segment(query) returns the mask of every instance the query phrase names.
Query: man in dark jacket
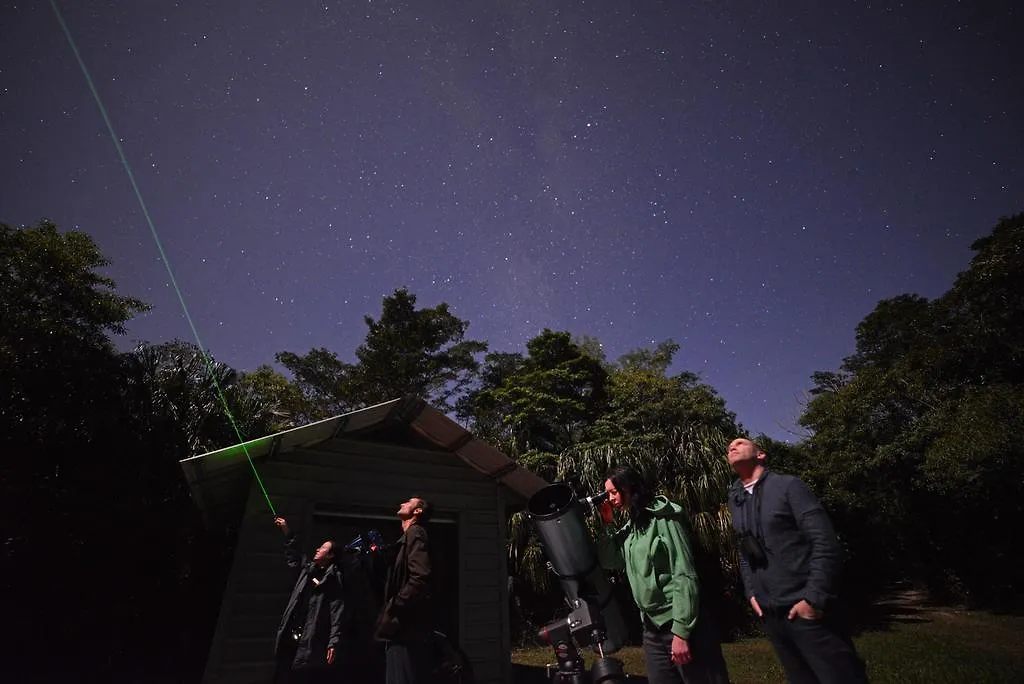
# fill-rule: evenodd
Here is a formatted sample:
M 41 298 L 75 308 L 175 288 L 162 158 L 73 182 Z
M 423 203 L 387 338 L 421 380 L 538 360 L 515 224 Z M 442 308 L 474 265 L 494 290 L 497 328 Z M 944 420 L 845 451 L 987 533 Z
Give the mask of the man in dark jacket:
M 835 587 L 841 565 L 838 539 L 820 502 L 798 478 L 767 470 L 765 452 L 752 440 L 740 438 L 729 443 L 727 459 L 739 478 L 730 489 L 728 503 L 734 527 L 740 538 L 740 564 L 746 595 L 755 613 L 760 617 L 791 684 L 867 683 L 864 666 L 848 635 L 835 621 L 836 596 Z
M 284 517 L 277 517 L 274 522 L 285 534 L 286 561 L 289 567 L 298 570 L 298 577 L 279 626 L 275 642 L 275 656 L 277 663 L 274 684 L 332 681 L 333 665 L 344 660 L 342 651 L 347 645 L 341 642 L 350 615 L 346 607 L 343 576 L 335 563 L 335 543 L 329 540 L 322 543 L 311 560 L 298 552 L 296 539 Z
M 387 684 L 424 684 L 429 681 L 433 664 L 432 639 L 433 622 L 430 608 L 431 568 L 428 536 L 423 524 L 429 519 L 430 505 L 420 497 L 412 497 L 400 506 L 397 514 L 402 523 L 403 535 L 396 545 L 394 559 L 389 569 L 385 587 L 384 607 L 379 618 L 376 633 L 377 638 L 387 642 L 385 657 Z

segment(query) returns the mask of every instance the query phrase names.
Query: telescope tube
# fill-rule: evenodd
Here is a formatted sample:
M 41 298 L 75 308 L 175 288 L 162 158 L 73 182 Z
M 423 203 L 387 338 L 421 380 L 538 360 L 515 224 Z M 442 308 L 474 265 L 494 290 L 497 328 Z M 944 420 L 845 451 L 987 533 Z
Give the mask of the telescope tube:
M 565 483 L 554 483 L 535 493 L 527 503 L 527 511 L 536 528 L 546 555 L 570 603 L 582 602 L 587 604 L 599 614 L 604 638 L 600 648 L 606 655 L 615 652 L 625 643 L 627 631 L 607 578 L 599 564 L 596 548 L 585 524 L 580 505 L 573 489 Z

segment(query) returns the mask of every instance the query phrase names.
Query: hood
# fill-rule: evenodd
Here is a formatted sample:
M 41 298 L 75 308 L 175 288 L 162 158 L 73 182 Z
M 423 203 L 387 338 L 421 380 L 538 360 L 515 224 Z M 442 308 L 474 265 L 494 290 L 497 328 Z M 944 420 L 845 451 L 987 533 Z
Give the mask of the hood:
M 651 513 L 651 519 L 663 519 L 685 517 L 685 512 L 683 508 L 663 495 L 657 495 L 646 509 Z M 620 528 L 620 533 L 629 534 L 636 529 L 632 520 L 627 519 L 626 523 Z
M 660 495 L 655 497 L 651 505 L 646 508 L 650 511 L 653 517 L 666 518 L 682 515 L 684 511 L 681 506 L 671 501 L 663 495 Z

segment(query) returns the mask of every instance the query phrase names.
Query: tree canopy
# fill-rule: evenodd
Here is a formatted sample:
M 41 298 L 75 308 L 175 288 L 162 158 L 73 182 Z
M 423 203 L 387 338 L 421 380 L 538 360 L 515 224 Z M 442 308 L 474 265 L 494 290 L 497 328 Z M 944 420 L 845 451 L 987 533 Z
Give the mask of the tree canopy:
M 137 299 L 116 294 L 114 280 L 97 272 L 110 264 L 89 235 L 79 231 L 60 232 L 52 222 L 44 220 L 33 226 L 17 227 L 0 224 L 0 377 L 5 380 L 0 385 L 0 431 L 19 442 L 48 444 L 71 443 L 89 437 L 89 424 L 101 414 L 114 421 L 107 408 L 110 397 L 103 395 L 104 378 L 118 365 L 108 335 L 124 333 L 124 325 L 134 314 L 148 310 L 148 305 Z
M 807 470 L 850 535 L 853 553 L 860 553 L 862 575 L 891 578 L 898 571 L 927 579 L 936 589 L 984 600 L 1005 600 L 1021 587 L 1022 574 L 1014 562 L 980 567 L 977 557 L 1006 558 L 1013 552 L 1010 543 L 1024 511 L 1011 487 L 1016 480 L 1015 462 L 1023 456 L 1019 431 L 1024 420 L 1024 287 L 1024 214 L 1001 219 L 990 234 L 973 243 L 974 257 L 946 294 L 932 301 L 910 293 L 884 300 L 856 328 L 856 350 L 837 371 L 815 373 L 813 395 L 800 420 L 813 433 L 805 442 Z M 876 542 L 880 537 L 892 540 L 881 554 Z
M 416 393 L 442 408 L 451 408 L 452 402 L 472 380 L 479 366 L 476 355 L 487 351 L 487 343 L 465 338 L 469 323 L 453 315 L 445 302 L 430 308 L 416 308 L 416 296 L 403 287 L 383 299 L 381 318 L 364 317 L 368 331 L 363 342 L 355 351 L 356 363 L 342 362 L 336 353 L 325 348 L 314 349 L 304 355 L 281 351 L 276 359 L 292 373 L 312 414 L 321 416 L 340 413 Z
M 493 433 L 489 436 L 515 453 L 536 450 L 552 453 L 579 441 L 587 426 L 600 415 L 607 402 L 607 372 L 599 361 L 575 344 L 569 332 L 557 332 L 547 329 L 527 342 L 527 355 L 513 354 L 494 354 L 486 356 L 479 384 L 459 406 L 460 414 Z

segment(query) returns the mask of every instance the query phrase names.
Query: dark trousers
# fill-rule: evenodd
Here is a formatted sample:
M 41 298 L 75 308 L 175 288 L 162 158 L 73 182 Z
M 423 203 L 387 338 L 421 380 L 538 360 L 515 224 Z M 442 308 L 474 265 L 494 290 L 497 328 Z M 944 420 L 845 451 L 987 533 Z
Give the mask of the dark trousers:
M 645 619 L 643 638 L 643 650 L 649 684 L 729 684 L 728 672 L 717 631 L 712 624 L 699 620 L 697 626 L 687 641 L 692 655 L 691 661 L 685 665 L 676 665 L 671 660 L 671 647 L 673 636 L 670 623 L 659 629 Z
M 433 655 L 432 645 L 427 635 L 423 634 L 398 641 L 389 641 L 385 652 L 386 678 L 386 684 L 428 684 L 432 681 Z
M 290 638 L 283 642 L 281 650 L 277 655 L 273 684 L 339 684 L 345 681 L 343 674 L 338 668 L 326 666 L 315 666 L 295 667 L 294 661 L 296 653 L 296 642 Z
M 848 631 L 840 618 L 828 611 L 822 620 L 788 619 L 789 609 L 769 609 L 764 611 L 764 626 L 776 653 L 785 671 L 789 684 L 868 684 L 864 663 L 856 651 Z

